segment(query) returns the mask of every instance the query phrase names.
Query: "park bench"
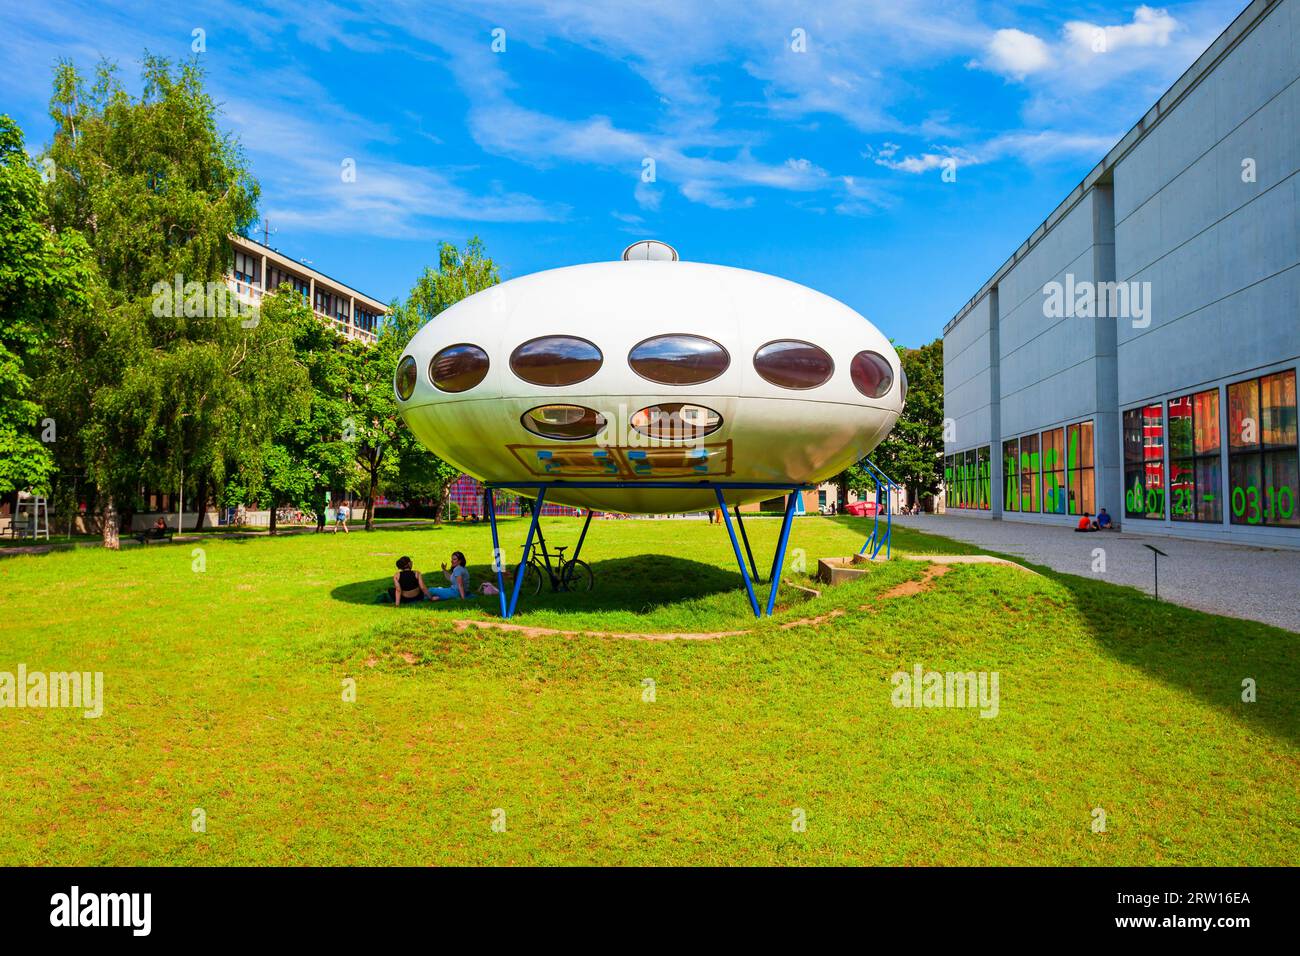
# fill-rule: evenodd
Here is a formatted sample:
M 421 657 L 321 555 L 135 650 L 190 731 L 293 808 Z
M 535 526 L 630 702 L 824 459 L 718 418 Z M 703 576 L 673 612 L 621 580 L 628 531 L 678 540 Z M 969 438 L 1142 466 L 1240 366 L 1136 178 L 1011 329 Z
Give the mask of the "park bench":
M 175 533 L 172 529 L 166 529 L 160 534 L 152 529 L 132 535 L 132 539 L 137 541 L 143 545 L 162 543 L 171 543 L 174 537 Z

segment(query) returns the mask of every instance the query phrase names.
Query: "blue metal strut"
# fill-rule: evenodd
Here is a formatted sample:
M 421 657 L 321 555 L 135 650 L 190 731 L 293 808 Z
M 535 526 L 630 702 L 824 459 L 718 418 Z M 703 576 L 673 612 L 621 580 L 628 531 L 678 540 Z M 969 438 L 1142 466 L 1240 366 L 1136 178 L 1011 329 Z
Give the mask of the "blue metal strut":
M 787 545 L 792 523 L 795 506 L 800 497 L 799 491 L 793 491 L 787 495 L 786 506 L 770 577 L 771 585 L 766 610 L 767 616 L 772 617 Z
M 504 556 L 499 545 L 498 531 L 496 522 L 495 495 L 494 488 L 485 488 L 485 508 L 491 527 L 493 547 L 493 567 L 496 573 L 498 593 L 502 617 L 508 617 L 503 574 L 504 564 Z
M 735 556 L 743 578 L 747 594 L 755 617 L 761 617 L 759 604 L 754 592 L 747 565 L 741 552 L 740 547 L 723 494 L 722 488 L 715 486 L 715 492 L 730 538 Z
M 517 571 L 510 602 L 504 617 L 511 618 L 516 610 L 525 570 L 530 555 L 533 538 L 537 530 L 538 522 L 547 490 L 543 487 L 538 489 L 539 493 L 533 504 L 529 530 L 527 534 L 522 557 Z

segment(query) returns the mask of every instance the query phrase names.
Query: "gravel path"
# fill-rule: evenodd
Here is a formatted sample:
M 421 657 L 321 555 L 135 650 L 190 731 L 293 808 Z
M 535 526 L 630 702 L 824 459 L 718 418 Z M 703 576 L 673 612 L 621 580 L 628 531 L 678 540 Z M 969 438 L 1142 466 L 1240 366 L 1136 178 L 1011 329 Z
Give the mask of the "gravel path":
M 1114 533 L 1076 534 L 1072 529 L 1014 521 L 998 521 L 942 515 L 923 515 L 914 517 L 895 516 L 893 520 L 903 526 L 965 542 L 992 551 L 1017 556 L 1060 572 L 1101 579 L 1152 593 L 1153 554 L 1142 545 L 1149 543 L 1169 555 L 1160 559 L 1160 597 L 1184 606 L 1232 617 L 1255 620 L 1300 633 L 1300 551 L 1276 550 L 1123 532 Z M 1105 573 L 1092 572 L 1094 548 L 1105 549 Z

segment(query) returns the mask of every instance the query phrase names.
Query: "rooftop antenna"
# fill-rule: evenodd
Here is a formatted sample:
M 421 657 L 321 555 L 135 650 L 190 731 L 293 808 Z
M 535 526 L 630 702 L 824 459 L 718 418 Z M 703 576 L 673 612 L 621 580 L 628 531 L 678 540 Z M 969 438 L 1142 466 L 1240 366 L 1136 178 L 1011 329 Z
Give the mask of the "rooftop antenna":
M 274 231 L 270 229 L 269 218 L 265 218 L 263 221 L 264 229 L 264 240 L 263 245 L 269 247 L 269 235 Z
M 1142 545 L 1153 552 L 1154 570 L 1154 595 L 1156 600 L 1159 601 L 1158 582 L 1158 561 L 1160 556 L 1168 556 L 1166 553 L 1153 546 L 1148 544 Z

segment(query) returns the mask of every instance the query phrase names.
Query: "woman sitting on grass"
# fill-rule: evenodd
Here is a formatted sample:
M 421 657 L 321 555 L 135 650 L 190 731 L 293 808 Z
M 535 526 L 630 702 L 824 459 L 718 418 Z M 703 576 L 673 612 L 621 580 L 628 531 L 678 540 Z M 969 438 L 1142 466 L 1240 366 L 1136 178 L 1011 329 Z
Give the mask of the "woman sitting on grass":
M 429 600 L 434 601 L 466 598 L 470 591 L 470 580 L 466 565 L 466 560 L 463 552 L 456 551 L 451 554 L 452 562 L 452 567 L 449 572 L 446 564 L 442 564 L 442 570 L 451 586 L 430 588 L 427 593 Z
M 429 590 L 425 585 L 420 572 L 413 570 L 411 557 L 403 556 L 397 560 L 396 565 L 398 570 L 393 577 L 393 586 L 388 588 L 388 599 L 398 607 L 405 601 L 411 603 L 421 601 L 429 596 Z

